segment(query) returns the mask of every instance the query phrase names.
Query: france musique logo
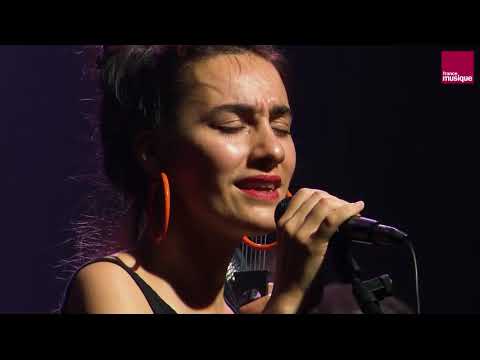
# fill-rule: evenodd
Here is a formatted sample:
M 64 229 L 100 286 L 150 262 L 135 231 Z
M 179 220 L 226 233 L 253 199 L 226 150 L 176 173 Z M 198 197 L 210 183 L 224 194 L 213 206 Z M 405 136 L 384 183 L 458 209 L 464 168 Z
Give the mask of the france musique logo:
M 441 56 L 442 84 L 474 84 L 474 51 L 442 51 Z

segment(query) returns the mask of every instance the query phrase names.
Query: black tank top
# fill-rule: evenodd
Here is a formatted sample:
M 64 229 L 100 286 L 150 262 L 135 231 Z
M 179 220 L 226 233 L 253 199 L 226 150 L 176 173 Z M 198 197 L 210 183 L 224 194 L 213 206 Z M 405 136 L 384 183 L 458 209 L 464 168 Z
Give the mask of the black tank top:
M 108 262 L 119 266 L 126 271 L 135 282 L 144 295 L 154 314 L 176 314 L 175 310 L 170 307 L 140 276 L 127 266 L 117 257 L 107 257 L 98 259 L 88 263 L 83 266 L 76 273 L 85 267 L 91 264 L 101 262 Z M 236 300 L 234 292 L 230 284 L 226 280 L 224 291 L 224 297 L 227 304 L 235 314 L 239 313 L 239 306 Z M 65 313 L 65 307 L 68 297 L 71 284 L 76 275 L 75 273 L 67 287 L 62 306 L 61 313 Z

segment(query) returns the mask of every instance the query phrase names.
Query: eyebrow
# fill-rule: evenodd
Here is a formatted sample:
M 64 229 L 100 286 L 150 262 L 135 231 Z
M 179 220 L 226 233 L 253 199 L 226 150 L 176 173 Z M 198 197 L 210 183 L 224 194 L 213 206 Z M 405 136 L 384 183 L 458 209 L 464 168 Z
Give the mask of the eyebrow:
M 220 112 L 229 112 L 234 113 L 240 115 L 252 116 L 256 113 L 256 109 L 253 105 L 238 103 L 234 104 L 227 104 L 218 106 L 212 109 L 211 112 L 212 114 Z M 292 117 L 292 111 L 288 106 L 284 105 L 275 105 L 270 108 L 269 113 L 270 119 L 275 119 L 283 116 L 287 116 Z

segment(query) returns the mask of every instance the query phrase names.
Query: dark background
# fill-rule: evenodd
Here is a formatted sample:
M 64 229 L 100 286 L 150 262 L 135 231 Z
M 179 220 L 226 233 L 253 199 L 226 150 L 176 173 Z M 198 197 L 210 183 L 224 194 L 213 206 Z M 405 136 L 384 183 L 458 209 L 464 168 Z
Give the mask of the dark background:
M 457 48 L 436 45 L 346 47 L 286 46 L 291 69 L 290 95 L 295 117 L 293 130 L 298 152 L 298 167 L 292 188 L 307 187 L 321 188 L 348 200 L 364 200 L 367 205 L 364 215 L 398 227 L 409 233 L 416 250 L 420 268 L 420 287 L 423 313 L 480 313 L 480 293 L 477 287 L 478 236 L 475 230 L 477 210 L 480 206 L 476 191 L 479 106 L 478 63 L 476 58 L 475 85 L 446 86 L 440 84 L 440 51 Z M 56 307 L 65 285 L 58 263 L 72 254 L 71 243 L 64 243 L 70 237 L 69 224 L 78 214 L 79 205 L 89 187 L 69 179 L 90 169 L 92 149 L 88 141 L 91 129 L 84 112 L 89 111 L 79 99 L 94 95 L 93 83 L 82 81 L 83 58 L 78 53 L 80 46 L 4 46 L 0 48 L 1 140 L 3 152 L 3 174 L 1 178 L 3 241 L 0 273 L 2 288 L 0 312 L 50 312 Z M 388 273 L 392 276 L 397 296 L 415 306 L 412 259 L 405 248 L 359 248 L 355 250 L 362 266 L 373 275 Z M 469 46 L 457 49 L 478 51 L 478 47 Z

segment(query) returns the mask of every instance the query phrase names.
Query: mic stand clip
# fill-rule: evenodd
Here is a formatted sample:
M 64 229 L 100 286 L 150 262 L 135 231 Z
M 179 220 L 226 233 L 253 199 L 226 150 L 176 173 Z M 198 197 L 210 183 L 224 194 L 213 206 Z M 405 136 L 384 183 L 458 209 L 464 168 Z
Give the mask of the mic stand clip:
M 384 275 L 362 282 L 360 278 L 361 270 L 355 260 L 350 256 L 352 275 L 351 279 L 352 285 L 353 293 L 362 312 L 366 314 L 382 314 L 384 313 L 380 305 L 380 301 L 387 297 L 392 295 L 392 281 L 389 275 Z

